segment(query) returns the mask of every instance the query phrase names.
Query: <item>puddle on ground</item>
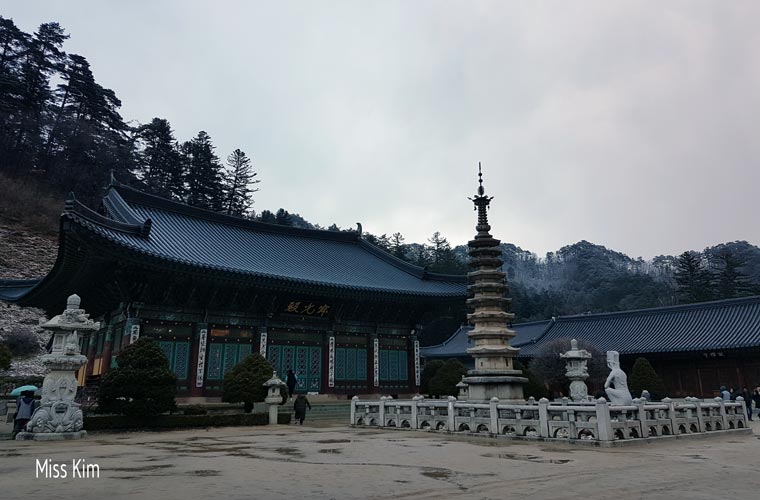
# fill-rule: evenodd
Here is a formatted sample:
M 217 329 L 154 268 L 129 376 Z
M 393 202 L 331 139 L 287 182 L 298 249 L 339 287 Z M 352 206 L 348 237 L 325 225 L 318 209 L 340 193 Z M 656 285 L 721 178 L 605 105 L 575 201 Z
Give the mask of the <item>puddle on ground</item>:
M 206 477 L 217 476 L 221 475 L 221 472 L 217 470 L 193 470 L 195 471 L 191 471 L 187 474 L 203 477 Z
M 569 459 L 556 459 L 544 458 L 532 455 L 522 455 L 507 453 L 501 453 L 497 454 L 484 454 L 480 456 L 488 458 L 498 458 L 512 460 L 525 461 L 535 463 L 565 464 L 572 461 Z
M 708 460 L 708 458 L 698 454 L 693 454 L 695 455 L 684 455 L 684 457 L 697 459 L 704 460 Z
M 282 448 L 277 448 L 272 451 L 274 451 L 278 453 L 290 456 L 303 457 L 303 455 L 300 450 L 296 449 L 297 448 L 285 447 L 280 447 Z
M 316 443 L 323 444 L 332 444 L 347 443 L 351 443 L 351 439 L 326 439 L 324 440 L 320 440 L 316 441 Z
M 329 449 L 321 449 L 320 448 L 319 453 L 330 453 L 337 454 L 342 453 L 342 450 L 337 448 L 331 448 Z
M 174 467 L 174 464 L 157 464 L 153 465 L 148 465 L 137 467 L 131 467 L 111 468 L 108 470 L 116 472 L 145 472 Z
M 7 453 L 0 453 L 0 457 L 13 457 L 20 456 L 23 454 L 16 452 L 9 452 Z
M 433 470 L 423 471 L 421 474 L 428 477 L 436 479 L 447 479 L 453 474 L 448 470 L 440 470 Z

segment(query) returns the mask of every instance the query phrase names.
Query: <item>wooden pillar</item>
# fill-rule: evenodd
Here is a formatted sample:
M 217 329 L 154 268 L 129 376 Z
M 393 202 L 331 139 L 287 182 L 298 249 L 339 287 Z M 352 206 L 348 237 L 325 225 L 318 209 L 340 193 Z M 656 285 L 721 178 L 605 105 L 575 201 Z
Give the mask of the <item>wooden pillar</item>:
M 92 375 L 96 348 L 97 344 L 97 338 L 98 332 L 94 331 L 88 336 L 88 345 L 86 351 L 87 361 L 85 375 L 85 381 Z
M 104 374 L 110 369 L 113 343 L 113 325 L 109 324 L 106 329 L 103 350 L 101 354 L 102 358 L 101 374 Z

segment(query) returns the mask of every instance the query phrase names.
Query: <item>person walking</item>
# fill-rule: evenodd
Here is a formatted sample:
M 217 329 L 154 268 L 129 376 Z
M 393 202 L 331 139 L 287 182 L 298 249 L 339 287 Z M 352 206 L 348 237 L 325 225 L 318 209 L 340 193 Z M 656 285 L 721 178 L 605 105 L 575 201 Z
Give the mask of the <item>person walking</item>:
M 303 424 L 305 417 L 307 407 L 311 409 L 310 403 L 304 394 L 299 394 L 296 398 L 293 407 L 294 408 L 295 420 L 298 420 L 300 425 L 304 425 Z
M 720 389 L 721 398 L 726 402 L 731 400 L 731 396 L 729 392 L 726 388 L 725 386 L 721 386 Z
M 293 394 L 294 394 L 297 383 L 297 378 L 293 370 L 289 369 L 287 373 L 286 382 L 288 390 L 288 397 L 292 398 Z
M 16 413 L 14 419 L 14 430 L 13 428 L 14 435 L 25 430 L 27 424 L 31 419 L 34 412 L 39 404 L 35 399 L 33 391 L 23 391 L 17 400 L 16 405 Z
M 760 385 L 756 386 L 755 390 L 753 392 L 753 396 L 752 398 L 755 405 L 755 408 L 760 409 Z
M 748 420 L 752 421 L 752 396 L 750 392 L 746 386 L 742 388 L 741 396 L 744 400 L 748 417 Z

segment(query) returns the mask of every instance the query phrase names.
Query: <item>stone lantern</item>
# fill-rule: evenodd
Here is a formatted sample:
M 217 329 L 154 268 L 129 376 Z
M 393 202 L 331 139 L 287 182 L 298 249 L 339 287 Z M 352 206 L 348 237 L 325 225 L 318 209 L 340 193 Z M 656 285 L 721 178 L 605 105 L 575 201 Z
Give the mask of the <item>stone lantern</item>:
M 264 386 L 268 387 L 267 395 L 264 401 L 268 405 L 269 411 L 269 424 L 274 425 L 278 423 L 278 406 L 282 404 L 281 387 L 287 386 L 277 375 L 276 371 L 274 371 L 272 377 L 263 384 Z
M 468 384 L 464 382 L 464 377 L 463 375 L 462 379 L 456 386 L 458 389 L 458 396 L 459 400 L 465 401 L 469 399 L 468 390 Z
M 578 344 L 576 339 L 571 339 L 571 350 L 559 355 L 561 358 L 566 360 L 566 375 L 570 381 L 570 396 L 573 401 L 581 401 L 588 399 L 588 389 L 585 380 L 589 377 L 587 363 L 592 357 L 591 353 L 582 349 L 578 349 Z
M 42 388 L 41 405 L 35 412 L 27 425 L 27 431 L 17 434 L 16 439 L 52 440 L 77 439 L 84 437 L 87 433 L 83 429 L 83 414 L 78 404 L 74 402 L 78 384 L 74 373 L 88 361 L 86 357 L 80 353 L 79 339 L 82 332 L 94 332 L 100 329 L 100 323 L 89 319 L 89 315 L 80 307 L 81 298 L 77 294 L 68 297 L 66 310 L 41 326 L 53 333 L 52 347 L 51 352 L 43 357 L 43 363 L 50 372 L 45 376 Z

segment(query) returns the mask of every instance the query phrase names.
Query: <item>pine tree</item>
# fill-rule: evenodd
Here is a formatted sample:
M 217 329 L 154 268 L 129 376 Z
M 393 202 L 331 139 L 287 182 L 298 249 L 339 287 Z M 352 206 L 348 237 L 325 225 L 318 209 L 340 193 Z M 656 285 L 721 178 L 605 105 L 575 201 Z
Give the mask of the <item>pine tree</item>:
M 455 274 L 464 272 L 464 266 L 456 257 L 447 239 L 440 234 L 437 230 L 427 241 L 431 244 L 430 251 L 431 259 L 430 270 L 435 272 Z
M 56 106 L 47 145 L 44 162 L 48 176 L 51 182 L 67 190 L 73 190 L 86 202 L 95 202 L 111 171 L 121 179 L 131 181 L 134 162 L 132 142 L 127 135 L 128 129 L 119 113 L 121 102 L 112 90 L 104 88 L 95 82 L 89 64 L 84 57 L 72 54 L 69 58 L 60 84 L 56 91 Z
M 389 248 L 391 253 L 395 256 L 400 259 L 406 260 L 407 245 L 404 244 L 404 237 L 400 232 L 396 232 L 391 236 L 390 240 L 390 244 Z
M 280 225 L 289 226 L 293 226 L 292 221 L 290 215 L 287 211 L 282 208 L 280 208 L 277 212 L 275 216 L 275 223 Z
M 23 88 L 23 97 L 21 101 L 22 118 L 17 129 L 15 149 L 17 153 L 15 171 L 24 170 L 28 171 L 35 165 L 37 153 L 41 150 L 42 136 L 45 114 L 52 95 L 49 84 L 50 78 L 52 74 L 63 69 L 65 62 L 65 54 L 61 49 L 64 42 L 68 37 L 58 23 L 47 23 L 40 25 L 38 30 L 30 40 L 24 55 L 20 73 L 21 81 Z
M 136 130 L 135 135 L 139 146 L 137 168 L 138 174 L 148 191 L 159 196 L 170 199 L 179 199 L 184 189 L 184 179 L 183 163 L 169 122 L 165 119 L 155 118 L 149 123 L 141 126 Z
M 706 301 L 712 299 L 711 280 L 710 273 L 704 267 L 698 253 L 694 252 L 685 252 L 678 257 L 677 267 L 674 275 L 678 288 L 678 294 L 679 298 L 682 303 L 693 303 Z
M 719 299 L 726 299 L 752 294 L 752 286 L 749 276 L 742 272 L 741 269 L 745 264 L 742 260 L 732 253 L 726 250 L 719 254 L 715 259 L 715 264 L 717 268 L 717 272 L 714 277 L 714 285 Z
M 225 174 L 225 210 L 227 214 L 242 216 L 248 211 L 253 202 L 251 195 L 259 190 L 258 188 L 252 188 L 251 186 L 261 181 L 253 178 L 258 174 L 252 168 L 251 161 L 242 150 L 237 149 L 227 157 L 227 170 Z
M 263 210 L 260 215 L 258 219 L 259 221 L 267 223 L 274 224 L 276 223 L 276 216 L 271 211 L 267 210 Z
M 204 131 L 200 131 L 196 137 L 184 144 L 182 150 L 185 159 L 187 195 L 186 202 L 190 205 L 214 211 L 221 211 L 224 202 L 222 178 L 222 168 L 214 151 L 210 136 Z
M 660 399 L 666 395 L 665 387 L 662 380 L 646 358 L 640 357 L 635 360 L 629 379 L 629 384 L 631 392 L 634 397 L 639 397 L 643 390 L 647 390 L 653 399 Z

